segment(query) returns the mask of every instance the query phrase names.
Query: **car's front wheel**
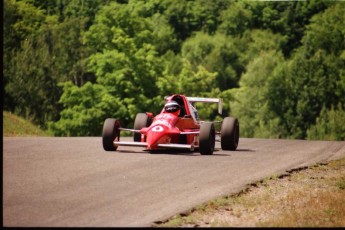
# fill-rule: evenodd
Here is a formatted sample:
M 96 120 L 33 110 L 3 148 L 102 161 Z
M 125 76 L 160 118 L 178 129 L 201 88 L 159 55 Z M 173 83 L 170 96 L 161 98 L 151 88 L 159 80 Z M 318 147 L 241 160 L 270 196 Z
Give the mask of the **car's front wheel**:
M 120 137 L 120 132 L 119 128 L 120 128 L 120 121 L 112 118 L 107 118 L 104 123 L 103 127 L 102 138 L 103 146 L 104 150 L 109 151 L 116 151 L 117 147 L 113 142 L 115 141 L 119 141 Z
M 152 120 L 146 113 L 138 113 L 136 116 L 134 124 L 134 129 L 136 130 L 140 130 L 145 127 L 147 127 L 151 124 Z M 141 133 L 134 133 L 134 134 L 133 138 L 135 142 L 140 142 L 141 140 Z
M 199 141 L 199 148 L 200 154 L 205 155 L 212 155 L 215 147 L 215 131 L 214 124 L 211 122 L 203 122 L 200 128 Z
M 230 150 L 235 151 L 237 148 L 239 141 L 239 123 L 237 119 L 238 118 L 229 117 L 225 117 L 222 123 L 221 130 L 221 146 L 222 150 Z

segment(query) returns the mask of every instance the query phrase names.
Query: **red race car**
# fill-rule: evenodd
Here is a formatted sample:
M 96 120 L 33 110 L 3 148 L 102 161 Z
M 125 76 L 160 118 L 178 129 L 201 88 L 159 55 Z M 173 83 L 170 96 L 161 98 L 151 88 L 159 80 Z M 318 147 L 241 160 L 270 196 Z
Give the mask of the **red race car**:
M 201 121 L 198 117 L 197 109 L 191 104 L 195 102 L 214 103 L 218 103 L 218 112 L 222 114 L 222 99 L 216 98 L 209 98 L 189 97 L 179 94 L 169 96 L 165 97 L 165 104 L 160 114 L 153 116 L 153 114 L 148 112 L 144 113 L 138 113 L 136 116 L 133 129 L 130 129 L 121 127 L 119 119 L 107 118 L 104 123 L 102 137 L 104 151 L 116 151 L 119 146 L 133 146 L 145 148 L 146 150 L 169 149 L 167 148 L 182 149 L 187 149 L 191 151 L 198 148 L 201 155 L 212 155 L 214 151 L 215 147 L 216 136 L 219 134 L 222 150 L 229 150 L 236 151 L 239 140 L 239 123 L 237 118 L 230 117 L 226 117 L 221 121 L 217 121 L 220 123 L 220 130 L 216 130 L 215 122 Z M 125 131 L 129 131 L 134 133 L 134 140 L 125 142 L 120 140 L 120 130 Z

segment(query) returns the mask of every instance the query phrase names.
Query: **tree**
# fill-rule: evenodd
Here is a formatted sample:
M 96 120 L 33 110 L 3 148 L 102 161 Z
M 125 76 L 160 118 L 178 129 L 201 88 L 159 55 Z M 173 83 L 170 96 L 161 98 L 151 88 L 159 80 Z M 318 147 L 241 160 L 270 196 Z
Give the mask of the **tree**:
M 33 120 L 44 128 L 49 120 L 56 123 L 49 127 L 59 135 L 99 135 L 99 126 L 106 117 L 121 118 L 124 126 L 131 126 L 136 113 L 145 111 L 160 112 L 165 94 L 181 93 L 193 96 L 223 97 L 224 101 L 224 114 L 232 115 L 244 120 L 241 126 L 247 136 L 290 138 L 311 138 L 330 116 L 336 117 L 341 111 L 338 106 L 345 107 L 345 41 L 345 12 L 342 3 L 331 1 L 305 1 L 267 2 L 219 0 L 174 1 L 170 0 L 131 1 L 125 0 L 62 0 L 49 2 L 41 0 L 5 0 L 4 5 L 4 108 Z M 218 119 L 215 106 L 204 106 L 197 104 L 200 113 L 206 119 Z
M 10 95 L 13 101 L 11 101 L 15 106 L 15 113 L 30 119 L 43 128 L 46 128 L 46 121 L 56 119 L 59 113 L 57 102 L 59 99 L 60 92 L 57 86 L 58 80 L 52 76 L 51 66 L 53 61 L 52 61 L 47 44 L 43 41 L 42 38 L 36 41 L 31 38 L 24 42 L 23 43 L 21 52 L 17 52 L 11 61 L 11 67 L 8 72 L 8 81 L 5 87 L 5 91 Z M 39 49 L 35 47 L 40 47 Z
M 4 36 L 4 45 L 3 43 L 4 50 L 4 54 L 10 54 L 12 50 L 16 50 L 20 49 L 21 43 L 26 40 L 28 36 L 32 35 L 38 32 L 40 27 L 45 21 L 45 14 L 44 10 L 37 8 L 32 5 L 25 2 L 26 1 L 6 0 L 4 3 L 4 15 L 3 20 Z M 7 61 L 7 59 L 4 60 Z
M 212 34 L 216 32 L 218 26 L 221 22 L 219 18 L 221 12 L 225 9 L 230 5 L 231 1 L 217 0 L 213 1 L 203 0 L 192 1 L 186 0 L 180 1 L 176 5 L 176 1 L 170 0 L 165 0 L 161 2 L 161 4 L 165 10 L 163 14 L 167 17 L 168 21 L 172 28 L 174 28 L 174 32 L 179 40 L 183 42 L 188 38 L 191 37 L 194 31 L 201 31 L 210 34 Z
M 325 50 L 327 54 L 333 54 L 339 56 L 344 52 L 345 48 L 345 42 L 344 38 L 345 32 L 345 8 L 343 4 L 338 2 L 332 5 L 326 10 L 322 13 L 318 14 L 311 18 L 310 23 L 307 27 L 306 33 L 302 40 L 304 46 L 309 55 L 314 53 L 321 49 Z
M 283 137 L 299 138 L 302 139 L 307 137 L 307 129 L 312 125 L 314 125 L 323 107 L 330 108 L 340 103 L 345 105 L 344 70 L 344 62 L 341 57 L 344 49 L 344 40 L 340 39 L 344 36 L 344 30 L 334 28 L 344 28 L 344 9 L 337 4 L 335 4 L 323 13 L 316 15 L 311 19 L 311 23 L 308 27 L 306 34 L 303 38 L 303 46 L 298 49 L 291 59 L 284 64 L 272 79 L 269 91 L 270 96 L 269 105 L 270 109 L 275 112 L 280 119 L 282 127 L 288 132 Z M 334 22 L 331 26 L 327 26 L 329 21 Z M 314 39 L 318 37 L 323 40 Z
M 336 109 L 332 106 L 330 110 L 325 107 L 322 108 L 320 115 L 316 120 L 316 124 L 311 126 L 307 131 L 307 138 L 310 140 L 316 140 L 345 141 L 345 112 L 341 104 L 337 105 Z
M 59 85 L 63 86 L 63 93 L 60 99 L 60 103 L 64 105 L 64 109 L 61 113 L 61 118 L 56 122 L 48 122 L 49 130 L 56 136 L 85 136 L 100 135 L 102 130 L 101 129 L 106 114 L 112 114 L 116 117 L 120 115 L 128 108 L 116 98 L 108 94 L 105 88 L 101 85 L 88 82 L 80 87 L 75 85 L 70 82 L 68 82 Z
M 95 127 L 89 127 L 93 134 L 98 134 L 97 129 L 102 122 L 108 117 L 114 117 L 121 118 L 124 126 L 129 126 L 133 124 L 136 113 L 146 111 L 147 108 L 153 107 L 154 112 L 158 110 L 156 79 L 163 70 L 160 64 L 160 59 L 157 55 L 153 41 L 151 24 L 145 19 L 135 15 L 131 15 L 130 8 L 117 3 L 111 3 L 100 10 L 96 17 L 95 22 L 85 34 L 84 41 L 88 48 L 93 51 L 87 61 L 87 70 L 96 75 L 96 83 L 88 82 L 86 87 L 90 92 L 92 88 L 102 89 L 102 96 L 95 99 L 94 105 L 96 110 L 99 111 L 94 119 L 93 125 L 98 125 Z M 90 110 L 88 104 L 81 103 L 77 99 L 67 103 L 62 97 L 61 102 L 64 106 L 61 119 L 56 123 L 61 124 L 75 123 L 71 121 L 77 117 L 79 113 L 84 114 L 88 114 Z M 84 86 L 77 88 L 70 86 L 70 83 L 66 83 L 64 90 L 64 95 L 69 95 L 69 90 L 78 92 L 84 90 Z M 117 107 L 112 107 L 113 110 L 109 110 L 107 104 L 101 103 L 102 98 L 112 98 Z M 86 129 L 82 129 L 77 135 L 89 135 L 89 132 L 85 133 Z M 61 125 L 58 132 L 61 133 L 64 127 L 68 133 L 67 126 Z
M 231 89 L 232 96 L 234 97 L 234 101 L 230 102 L 230 106 L 233 116 L 238 117 L 241 124 L 241 136 L 246 137 L 277 138 L 278 138 L 281 133 L 279 126 L 279 117 L 275 116 L 270 110 L 268 103 L 270 99 L 269 96 L 270 79 L 279 65 L 284 61 L 283 55 L 278 51 L 273 50 L 269 51 L 263 51 L 247 65 L 247 71 L 242 76 L 240 82 L 240 88 Z
M 16 52 L 20 50 L 22 42 L 26 41 L 31 35 L 36 33 L 40 26 L 44 21 L 45 17 L 44 15 L 44 11 L 36 8 L 30 4 L 23 2 L 18 2 L 14 0 L 4 0 L 3 31 L 4 34 L 3 39 L 3 70 L 4 98 L 4 109 L 12 111 L 18 106 L 15 102 L 16 100 L 15 96 L 8 92 L 6 89 L 7 86 L 11 80 L 11 75 L 13 74 L 12 63 L 13 63 L 12 59 L 17 55 Z
M 285 57 L 290 57 L 293 51 L 301 45 L 301 40 L 304 34 L 306 26 L 310 23 L 310 18 L 326 9 L 329 5 L 333 4 L 333 2 L 312 0 L 310 1 L 244 1 L 244 9 L 249 10 L 252 18 L 249 29 L 270 30 L 275 34 L 280 34 L 286 38 L 286 42 L 282 48 L 283 53 Z
M 84 84 L 87 80 L 94 81 L 93 75 L 85 71 L 85 59 L 88 54 L 88 52 L 82 44 L 81 36 L 88 20 L 87 16 L 78 15 L 78 17 L 66 17 L 66 20 L 59 22 L 59 16 L 61 12 L 55 11 L 59 5 L 55 2 L 49 3 L 38 1 L 33 2 L 29 0 L 23 1 L 14 1 L 10 0 L 6 2 L 6 17 L 9 21 L 5 24 L 8 40 L 4 45 L 6 50 L 6 66 L 4 71 L 5 85 L 5 108 L 9 110 L 14 111 L 25 117 L 30 118 L 45 129 L 47 120 L 58 120 L 61 107 L 58 103 L 61 93 L 61 89 L 56 85 L 60 82 L 71 80 L 78 85 Z M 32 97 L 32 104 L 26 102 Z M 26 82 L 18 87 L 18 82 Z M 65 6 L 68 3 L 59 2 Z M 70 4 L 77 1 L 69 1 Z M 32 91 L 33 87 L 38 90 Z M 18 44 L 12 44 L 13 41 Z
M 220 25 L 218 29 L 218 32 L 228 35 L 237 36 L 242 34 L 243 32 L 252 27 L 252 14 L 251 10 L 247 9 L 246 4 L 248 4 L 243 1 L 236 1 L 231 4 L 227 9 L 222 11 L 220 18 L 222 23 Z
M 224 90 L 238 86 L 238 82 L 241 74 L 245 67 L 239 63 L 239 49 L 235 46 L 235 41 L 232 37 L 223 35 L 218 33 L 212 36 L 198 31 L 195 36 L 188 39 L 183 43 L 181 53 L 182 57 L 186 58 L 192 65 L 195 70 L 201 65 L 210 72 L 217 72 L 216 82 L 216 86 L 222 90 Z

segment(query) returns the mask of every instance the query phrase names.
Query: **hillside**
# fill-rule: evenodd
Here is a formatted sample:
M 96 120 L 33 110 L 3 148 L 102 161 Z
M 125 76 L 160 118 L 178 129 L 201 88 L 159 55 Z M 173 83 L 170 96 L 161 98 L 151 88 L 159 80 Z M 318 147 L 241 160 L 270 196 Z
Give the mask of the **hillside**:
M 15 115 L 9 112 L 3 111 L 3 135 L 4 137 L 25 136 L 49 136 L 49 134 L 33 124 L 33 123 Z

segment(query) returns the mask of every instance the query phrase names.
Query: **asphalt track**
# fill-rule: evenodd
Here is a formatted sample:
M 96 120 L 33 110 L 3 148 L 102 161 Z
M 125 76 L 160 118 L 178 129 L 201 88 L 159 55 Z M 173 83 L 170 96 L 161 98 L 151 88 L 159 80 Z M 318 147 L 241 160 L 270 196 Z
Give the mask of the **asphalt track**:
M 149 227 L 155 221 L 162 220 L 216 197 L 237 193 L 250 184 L 269 176 L 283 174 L 290 170 L 345 157 L 345 142 L 289 140 L 265 139 L 250 139 L 240 138 L 238 151 L 222 151 L 217 143 L 217 149 L 212 156 L 203 156 L 196 152 L 186 152 L 176 151 L 149 153 L 140 148 L 120 146 L 116 152 L 105 152 L 102 147 L 101 137 L 72 137 L 68 138 L 46 137 L 4 137 L 3 142 L 3 226 L 8 227 Z

